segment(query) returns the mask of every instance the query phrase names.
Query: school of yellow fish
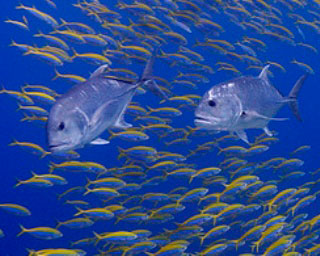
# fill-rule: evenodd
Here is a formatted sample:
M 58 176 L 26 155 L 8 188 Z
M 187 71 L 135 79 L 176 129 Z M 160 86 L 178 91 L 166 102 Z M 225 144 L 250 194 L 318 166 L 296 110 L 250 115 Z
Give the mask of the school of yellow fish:
M 320 210 L 311 217 L 302 209 L 315 201 L 319 192 L 314 189 L 319 182 L 319 169 L 311 173 L 300 170 L 304 163 L 301 156 L 312 147 L 303 145 L 282 157 L 265 157 L 279 142 L 279 138 L 260 134 L 250 146 L 245 146 L 232 134 L 214 134 L 191 127 L 182 127 L 174 120 L 186 112 L 190 115 L 201 98 L 196 90 L 201 84 L 208 83 L 215 72 L 224 72 L 232 77 L 243 74 L 240 70 L 253 69 L 261 70 L 265 64 L 270 63 L 274 72 L 285 72 L 290 63 L 280 63 L 266 58 L 269 46 L 274 44 L 318 54 L 317 46 L 305 43 L 305 36 L 320 34 L 320 1 L 288 0 L 148 0 L 110 2 L 101 0 L 80 0 L 72 6 L 78 10 L 78 16 L 65 18 L 59 16 L 59 1 L 45 0 L 46 12 L 27 2 L 16 7 L 22 16 L 21 20 L 4 20 L 9 24 L 30 31 L 34 38 L 32 43 L 12 41 L 11 46 L 20 49 L 25 56 L 32 56 L 49 64 L 53 77 L 49 78 L 66 84 L 83 82 L 87 79 L 77 74 L 63 73 L 63 67 L 73 65 L 82 60 L 93 65 L 108 64 L 108 76 L 135 81 L 139 78 L 133 66 L 143 67 L 155 48 L 160 47 L 157 58 L 176 73 L 175 77 L 162 75 L 154 79 L 170 97 L 168 101 L 160 101 L 154 108 L 132 101 L 125 114 L 133 117 L 135 126 L 125 131 L 109 131 L 110 144 L 104 147 L 106 151 L 119 150 L 117 166 L 83 160 L 78 152 L 72 151 L 53 156 L 44 147 L 31 142 L 14 140 L 10 145 L 37 155 L 49 164 L 47 171 L 30 173 L 30 179 L 17 181 L 15 190 L 24 186 L 36 187 L 41 193 L 52 186 L 64 186 L 66 190 L 57 197 L 62 207 L 74 208 L 74 214 L 64 220 L 60 220 L 55 227 L 43 226 L 21 227 L 20 237 L 26 233 L 37 239 L 63 239 L 63 231 L 69 228 L 86 235 L 81 240 L 65 241 L 65 248 L 29 248 L 27 253 L 31 256 L 66 255 L 152 255 L 156 256 L 173 255 L 291 255 L 320 255 Z M 17 101 L 19 113 L 24 113 L 21 121 L 45 125 L 50 107 L 60 95 L 51 87 L 27 84 L 21 87 L 21 92 L 3 88 L 0 93 L 10 95 Z M 11 202 L 0 204 L 1 209 L 18 216 L 31 216 L 33 209 Z M 306 72 L 313 74 L 313 67 L 294 58 L 290 61 Z M 81 173 L 87 177 L 86 183 L 64 178 L 66 171 L 77 177 Z M 289 181 L 305 176 L 308 181 L 292 188 Z M 96 224 L 105 226 L 105 232 L 85 231 Z M 199 166 L 198 159 L 211 158 L 212 166 Z M 36 31 L 35 22 L 47 23 L 47 31 Z M 123 139 L 129 146 L 125 148 L 117 147 L 117 143 Z M 126 230 L 117 228 L 119 222 L 125 224 Z M 269 180 L 270 173 L 278 179 Z M 151 144 L 151 137 L 159 139 Z M 232 40 L 224 40 L 227 34 Z M 145 95 L 136 97 L 142 101 Z M 93 68 L 88 66 L 88 74 Z M 194 146 L 195 141 L 202 141 Z M 207 60 L 209 65 L 202 64 Z

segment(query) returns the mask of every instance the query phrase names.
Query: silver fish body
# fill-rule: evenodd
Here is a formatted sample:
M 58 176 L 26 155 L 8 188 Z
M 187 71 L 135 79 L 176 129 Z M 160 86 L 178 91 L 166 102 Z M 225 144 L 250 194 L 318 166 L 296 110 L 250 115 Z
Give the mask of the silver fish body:
M 300 119 L 297 106 L 297 95 L 307 75 L 301 77 L 291 91 L 288 97 L 284 97 L 270 82 L 267 76 L 268 65 L 262 71 L 258 77 L 244 76 L 221 83 L 214 86 L 204 94 L 200 103 L 195 112 L 196 117 L 195 122 L 196 126 L 200 127 L 207 130 L 226 131 L 235 132 L 243 140 L 248 143 L 248 139 L 244 130 L 252 128 L 262 128 L 269 136 L 273 136 L 268 129 L 268 123 L 272 120 L 282 121 L 287 119 L 274 117 L 278 111 L 284 104 L 288 103 L 298 119 Z
M 105 66 L 99 67 L 91 76 L 88 80 L 75 86 L 69 91 L 60 97 L 56 102 L 50 111 L 47 126 L 47 135 L 49 147 L 51 152 L 60 152 L 80 148 L 89 143 L 94 144 L 106 144 L 110 142 L 99 138 L 100 134 L 109 128 L 116 128 L 125 129 L 132 126 L 124 121 L 124 113 L 134 94 L 139 86 L 144 86 L 160 96 L 162 92 L 150 76 L 154 59 L 153 55 L 146 66 L 141 79 L 136 83 L 128 82 L 123 80 L 111 79 L 104 75 Z

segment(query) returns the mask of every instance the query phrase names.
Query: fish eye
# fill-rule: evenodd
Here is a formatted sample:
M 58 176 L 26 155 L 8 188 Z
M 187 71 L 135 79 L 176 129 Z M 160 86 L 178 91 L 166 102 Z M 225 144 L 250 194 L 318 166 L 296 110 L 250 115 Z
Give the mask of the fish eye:
M 246 117 L 246 115 L 247 115 L 245 111 L 242 111 L 241 116 L 242 117 Z
M 64 122 L 61 122 L 58 127 L 59 130 L 63 130 L 65 127 L 65 126 Z
M 209 99 L 208 104 L 210 107 L 215 107 L 216 106 L 216 102 L 214 100 L 210 100 Z

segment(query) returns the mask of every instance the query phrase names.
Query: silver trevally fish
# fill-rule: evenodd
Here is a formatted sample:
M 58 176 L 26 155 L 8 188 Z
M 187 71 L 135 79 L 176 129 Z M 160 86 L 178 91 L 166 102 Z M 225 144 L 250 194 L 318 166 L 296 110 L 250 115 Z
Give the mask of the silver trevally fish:
M 70 150 L 80 148 L 89 143 L 98 145 L 110 143 L 103 139 L 99 138 L 100 134 L 109 128 L 116 128 L 125 129 L 133 126 L 124 121 L 124 113 L 127 107 L 139 86 L 145 87 L 156 94 L 166 98 L 166 96 L 160 89 L 152 78 L 152 68 L 155 58 L 154 53 L 147 63 L 142 76 L 139 81 L 134 83 L 119 79 L 112 79 L 105 74 L 106 65 L 100 66 L 91 76 L 88 80 L 75 86 L 70 90 L 59 98 L 50 110 L 47 127 L 47 136 L 49 147 L 51 152 L 61 152 Z
M 301 120 L 298 112 L 297 95 L 308 74 L 303 75 L 296 83 L 287 97 L 282 96 L 278 90 L 269 82 L 267 75 L 269 64 L 263 68 L 263 69 L 258 77 L 246 76 L 239 77 L 216 85 L 204 94 L 200 103 L 195 112 L 195 125 L 207 130 L 226 131 L 235 132 L 239 138 L 249 144 L 245 129 L 256 128 L 262 128 L 268 136 L 273 136 L 269 130 L 267 125 L 272 120 L 282 121 L 288 118 L 276 118 L 274 117 L 278 111 L 284 104 L 288 103 L 297 119 Z

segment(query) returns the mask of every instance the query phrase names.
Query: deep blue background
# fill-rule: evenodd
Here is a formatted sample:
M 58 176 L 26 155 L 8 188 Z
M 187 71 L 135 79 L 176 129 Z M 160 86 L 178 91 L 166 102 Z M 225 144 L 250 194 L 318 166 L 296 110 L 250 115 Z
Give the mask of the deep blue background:
M 22 115 L 16 111 L 17 107 L 15 100 L 5 95 L 0 95 L 1 102 L 0 107 L 1 116 L 0 129 L 0 161 L 1 165 L 0 194 L 0 203 L 10 202 L 25 205 L 33 212 L 31 217 L 16 217 L 0 211 L 0 228 L 5 232 L 5 237 L 0 240 L 0 255 L 26 255 L 26 248 L 67 247 L 70 240 L 76 240 L 82 236 L 63 228 L 64 238 L 53 241 L 43 241 L 32 238 L 26 235 L 16 238 L 16 234 L 20 231 L 18 224 L 22 224 L 27 227 L 44 226 L 55 226 L 57 220 L 64 220 L 72 216 L 76 212 L 71 206 L 67 207 L 56 200 L 56 194 L 61 193 L 64 188 L 51 188 L 46 190 L 24 187 L 13 188 L 18 179 L 26 179 L 31 176 L 30 172 L 43 173 L 47 172 L 49 159 L 40 159 L 15 147 L 7 146 L 15 139 L 22 141 L 30 141 L 45 146 L 45 132 L 44 128 L 20 122 Z M 288 107 L 284 107 L 279 113 L 278 117 L 290 117 L 290 121 L 282 122 L 271 122 L 270 128 L 279 132 L 280 142 L 272 148 L 270 155 L 279 156 L 285 156 L 299 145 L 308 144 L 313 148 L 303 158 L 306 163 L 305 172 L 311 172 L 318 168 L 319 150 L 320 103 L 319 98 L 319 56 L 287 45 L 276 41 L 268 41 L 269 47 L 264 60 L 276 61 L 284 65 L 288 71 L 284 74 L 273 68 L 274 74 L 273 83 L 282 93 L 287 94 L 303 71 L 289 62 L 296 59 L 307 63 L 315 68 L 315 75 L 310 75 L 299 97 L 300 109 L 303 123 L 299 123 L 293 116 Z M 19 90 L 25 83 L 45 85 L 64 93 L 71 85 L 63 81 L 52 82 L 51 78 L 55 75 L 53 67 L 29 56 L 23 56 L 19 50 L 9 46 L 12 39 L 20 43 L 34 44 L 35 39 L 31 36 L 39 30 L 50 31 L 49 27 L 43 22 L 20 10 L 14 10 L 20 1 L 12 0 L 1 6 L 0 13 L 0 65 L 1 69 L 0 84 L 11 90 Z M 120 164 L 116 159 L 117 153 L 116 142 L 102 147 L 88 147 L 80 151 L 82 155 L 81 160 L 96 161 L 103 163 L 109 168 Z M 86 22 L 94 26 L 94 22 L 83 16 L 78 9 L 72 8 L 70 3 L 75 1 L 67 1 L 58 4 L 58 11 L 51 9 L 44 3 L 36 3 L 37 8 L 50 13 L 56 18 L 63 17 L 70 20 Z M 73 72 L 88 77 L 95 67 L 76 61 L 58 69 L 66 73 Z M 220 73 L 210 76 L 210 84 L 198 84 L 198 91 L 189 91 L 184 93 L 196 93 L 201 95 L 214 84 L 233 77 Z M 28 17 L 32 33 L 3 22 L 6 18 L 21 20 L 22 13 Z M 185 111 L 182 117 L 176 119 L 176 127 L 184 127 L 192 124 L 193 112 Z M 176 72 L 168 70 L 163 62 L 158 61 L 155 68 L 156 76 L 172 77 Z M 67 174 L 70 183 L 69 187 L 76 186 L 83 183 L 84 175 Z M 138 101 L 143 105 L 158 106 L 150 102 L 157 98 L 136 96 L 133 101 Z M 213 66 L 218 59 L 212 54 L 206 60 L 206 64 Z M 318 38 L 308 37 L 309 43 L 316 46 Z M 158 139 L 152 139 L 146 143 L 157 147 Z M 222 36 L 227 40 L 234 41 L 230 32 Z M 243 71 L 248 74 L 257 75 L 256 71 Z M 253 138 L 255 131 L 249 131 L 249 137 Z M 215 164 L 215 154 L 212 152 L 212 164 Z M 187 35 L 190 41 L 194 41 L 193 35 Z M 296 185 L 288 180 L 288 187 Z M 175 147 L 173 151 L 179 151 L 180 147 Z M 312 206 L 309 214 L 314 215 Z M 141 66 L 134 71 L 141 72 Z M 95 227 L 97 231 L 102 227 Z M 169 227 L 174 229 L 174 224 Z

